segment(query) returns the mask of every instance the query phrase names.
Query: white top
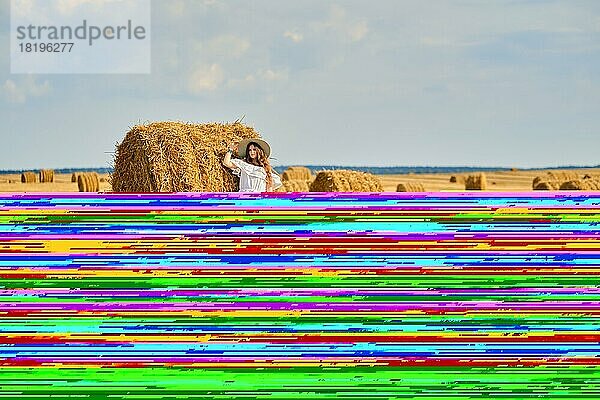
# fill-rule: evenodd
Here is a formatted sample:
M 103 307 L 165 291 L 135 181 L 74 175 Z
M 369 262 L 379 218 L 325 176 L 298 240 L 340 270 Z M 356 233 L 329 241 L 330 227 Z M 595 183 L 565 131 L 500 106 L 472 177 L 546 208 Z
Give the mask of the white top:
M 234 174 L 240 177 L 239 192 L 266 192 L 266 172 L 264 168 L 250 164 L 240 159 L 233 159 L 232 157 L 231 161 L 236 167 L 233 171 Z M 273 171 L 272 173 L 273 189 L 276 189 L 282 186 L 280 177 Z

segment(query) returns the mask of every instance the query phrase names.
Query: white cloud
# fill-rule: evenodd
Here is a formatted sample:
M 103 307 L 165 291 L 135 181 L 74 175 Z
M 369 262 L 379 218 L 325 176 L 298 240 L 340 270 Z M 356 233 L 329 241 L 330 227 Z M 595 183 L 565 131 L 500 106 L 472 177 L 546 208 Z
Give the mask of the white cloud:
M 96 8 L 100 8 L 107 4 L 122 1 L 120 0 L 57 0 L 56 7 L 59 12 L 63 14 L 71 14 L 78 8 L 84 5 L 91 5 Z
M 2 87 L 2 91 L 6 100 L 12 103 L 22 104 L 26 102 L 29 97 L 40 97 L 50 92 L 51 88 L 50 84 L 47 80 L 40 84 L 36 82 L 35 78 L 31 76 L 27 76 L 18 83 L 11 79 L 6 80 Z
M 188 90 L 193 94 L 199 94 L 203 92 L 212 91 L 216 90 L 220 86 L 224 79 L 224 74 L 222 68 L 217 64 L 213 64 L 209 65 L 200 66 L 193 70 L 189 77 Z
M 202 45 L 202 52 L 206 55 L 213 57 L 226 57 L 237 58 L 241 56 L 250 48 L 250 44 L 249 40 L 230 34 L 222 35 L 212 38 L 206 42 L 206 44 Z
M 347 29 L 347 34 L 351 41 L 358 41 L 365 37 L 368 32 L 368 27 L 366 22 L 364 21 L 359 21 L 354 24 L 349 25 Z
M 178 46 L 185 46 L 187 50 L 185 55 L 188 60 L 201 60 L 206 63 L 218 63 L 225 65 L 236 59 L 242 57 L 251 47 L 249 40 L 232 34 L 223 34 L 204 40 L 191 40 L 189 44 L 178 42 Z
M 287 38 L 288 38 L 294 42 L 294 43 L 298 43 L 302 41 L 303 39 L 303 35 L 297 31 L 295 30 L 291 31 L 289 30 L 284 33 L 284 37 Z
M 248 88 L 252 87 L 256 84 L 262 82 L 277 82 L 275 81 L 283 82 L 288 80 L 288 70 L 282 70 L 264 69 L 260 70 L 253 74 L 249 74 L 242 78 L 233 78 L 228 80 L 226 86 L 229 88 Z
M 57 10 L 63 14 L 69 14 L 73 12 L 74 10 L 82 5 L 88 3 L 90 3 L 94 0 L 59 0 L 59 1 L 55 3 Z
M 247 88 L 253 86 L 256 82 L 256 78 L 253 74 L 249 74 L 242 78 L 233 78 L 228 80 L 227 83 L 227 87 L 230 88 Z
M 346 40 L 353 42 L 361 41 L 366 36 L 369 31 L 368 25 L 365 20 L 352 18 L 348 16 L 345 9 L 338 5 L 331 5 L 329 18 L 324 22 L 317 25 L 319 31 L 321 29 L 333 31 Z
M 14 81 L 10 80 L 6 80 L 3 86 L 3 91 L 6 98 L 9 102 L 16 103 L 23 103 L 26 101 L 26 97 L 25 93 L 20 90 L 19 89 Z
M 261 78 L 267 81 L 283 81 L 288 79 L 288 74 L 287 70 L 277 70 L 277 71 L 270 69 L 268 69 L 263 71 L 259 74 Z
M 33 7 L 33 0 L 15 0 L 15 1 L 11 3 L 11 11 L 13 15 L 21 17 L 24 16 L 30 15 L 32 11 Z

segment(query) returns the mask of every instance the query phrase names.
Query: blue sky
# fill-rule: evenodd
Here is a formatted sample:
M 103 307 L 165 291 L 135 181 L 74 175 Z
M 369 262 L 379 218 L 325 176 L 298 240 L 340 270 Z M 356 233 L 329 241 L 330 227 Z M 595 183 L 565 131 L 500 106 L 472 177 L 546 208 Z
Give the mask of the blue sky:
M 152 0 L 152 73 L 148 75 L 34 75 L 10 74 L 9 43 L 10 0 L 0 0 L 0 133 L 0 169 L 109 166 L 115 145 L 132 125 L 149 121 L 177 120 L 201 122 L 234 120 L 242 115 L 273 145 L 274 164 L 330 164 L 384 166 L 410 165 L 527 167 L 600 164 L 600 1 L 468 0 L 280 1 Z

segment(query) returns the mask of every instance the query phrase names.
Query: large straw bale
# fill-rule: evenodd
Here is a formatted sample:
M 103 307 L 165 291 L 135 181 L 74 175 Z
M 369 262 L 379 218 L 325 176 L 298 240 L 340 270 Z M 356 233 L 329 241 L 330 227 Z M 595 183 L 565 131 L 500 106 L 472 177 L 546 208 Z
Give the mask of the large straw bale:
M 558 182 L 559 185 L 564 182 L 574 180 L 579 180 L 580 178 L 579 174 L 574 171 L 548 171 L 545 175 L 537 176 L 533 179 L 532 184 L 532 188 L 535 190 L 540 190 L 535 188 L 541 182 Z M 556 188 L 551 190 L 557 190 Z
M 468 175 L 465 180 L 465 190 L 486 190 L 487 186 L 487 179 L 485 173 L 477 173 L 479 174 Z
M 425 192 L 424 185 L 420 182 L 405 182 L 403 183 L 398 183 L 396 191 L 399 192 Z
M 79 192 L 87 192 L 88 186 L 88 182 L 86 177 L 85 174 L 78 174 L 77 179 L 78 188 Z
M 80 192 L 99 192 L 99 175 L 95 172 L 91 172 L 89 173 L 80 173 L 77 178 L 78 188 Z
M 43 183 L 52 182 L 54 181 L 54 170 L 44 169 L 43 169 L 39 171 L 39 181 Z
M 600 179 L 587 178 L 589 179 L 569 181 L 565 182 L 560 185 L 560 190 L 600 190 Z
M 310 186 L 310 192 L 383 192 L 383 187 L 379 178 L 373 174 L 356 171 L 346 170 L 325 170 L 318 173 L 315 179 Z
M 282 181 L 286 181 L 297 180 L 303 181 L 312 180 L 312 174 L 310 169 L 306 167 L 300 166 L 293 166 L 288 168 L 283 172 L 282 177 Z
M 21 182 L 24 183 L 33 183 L 37 182 L 37 175 L 36 173 L 31 171 L 26 171 L 28 172 L 23 172 L 21 175 Z
M 560 181 L 551 180 L 549 181 L 538 181 L 534 187 L 533 186 L 533 190 L 559 190 L 561 183 Z
M 282 180 L 282 185 L 278 191 L 285 192 L 309 192 L 310 188 L 311 180 Z
M 560 181 L 572 180 L 576 180 L 580 178 L 580 174 L 578 172 L 574 171 L 550 171 L 546 174 L 551 178 L 549 179 Z
M 239 191 L 239 180 L 221 162 L 230 142 L 260 137 L 254 129 L 236 121 L 232 123 L 193 124 L 178 122 L 161 122 L 135 126 L 127 133 L 122 143 L 118 145 L 115 158 L 114 172 L 110 178 L 114 192 L 134 192 Z

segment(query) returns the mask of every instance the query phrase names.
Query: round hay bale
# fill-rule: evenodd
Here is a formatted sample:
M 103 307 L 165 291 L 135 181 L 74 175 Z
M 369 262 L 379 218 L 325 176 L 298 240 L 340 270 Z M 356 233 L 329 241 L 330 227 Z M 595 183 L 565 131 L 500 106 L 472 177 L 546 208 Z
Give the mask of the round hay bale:
M 98 175 L 95 171 L 90 173 L 82 173 L 78 174 L 77 180 L 79 192 L 99 192 L 99 182 Z
M 578 172 L 572 171 L 549 171 L 548 173 L 547 171 L 548 179 L 548 180 L 552 180 L 564 182 L 570 180 L 579 180 L 580 176 Z
M 559 190 L 561 183 L 557 181 L 538 181 L 536 185 L 533 188 L 533 190 Z
M 87 182 L 83 174 L 79 174 L 77 177 L 77 181 L 78 187 L 79 192 L 86 192 L 87 190 Z
M 134 126 L 126 135 L 122 143 L 117 146 L 113 173 L 111 178 L 113 192 L 174 192 L 197 191 L 212 192 L 239 191 L 239 179 L 232 174 L 229 169 L 221 164 L 229 143 L 248 138 L 261 138 L 254 129 L 238 122 L 229 123 L 192 124 L 180 122 L 157 122 L 152 124 Z
M 92 173 L 88 173 L 88 178 L 90 182 L 90 188 L 91 188 L 93 192 L 98 192 L 100 189 L 99 180 L 100 182 L 98 173 L 94 172 L 90 172 Z
M 487 187 L 487 179 L 485 173 L 479 173 L 472 175 L 468 175 L 465 180 L 465 190 L 485 190 Z
M 584 188 L 585 184 L 584 181 L 580 180 L 576 180 L 574 181 L 570 181 L 564 182 L 560 185 L 559 189 L 562 190 L 585 190 Z
M 401 183 L 397 185 L 397 187 L 396 191 L 399 192 L 425 192 L 424 185 L 420 182 L 404 182 L 406 183 Z
M 600 179 L 598 178 L 595 178 L 591 179 L 584 181 L 585 185 L 584 190 L 592 190 L 596 191 L 600 190 Z
M 21 182 L 24 183 L 33 183 L 37 182 L 37 174 L 33 172 L 29 171 L 27 172 L 23 172 L 21 175 Z
M 46 183 L 53 182 L 54 180 L 54 170 L 51 170 L 43 169 L 39 171 L 39 181 L 42 183 Z
M 452 175 L 449 180 L 451 183 L 455 183 L 464 184 L 465 182 L 465 176 L 461 175 Z
M 289 181 L 294 180 L 303 181 L 312 180 L 312 174 L 310 169 L 306 167 L 300 166 L 293 166 L 288 168 L 283 172 L 282 177 L 282 181 Z
M 544 175 L 535 177 L 532 182 L 532 187 L 535 191 L 539 183 L 544 182 L 558 182 L 558 187 L 560 187 L 560 184 L 564 182 L 569 181 L 579 180 L 580 178 L 579 173 L 572 171 L 549 171 Z M 556 189 L 549 189 L 552 190 L 558 190 Z M 545 190 L 544 188 L 540 190 Z
M 85 176 L 85 174 L 79 174 L 77 178 L 77 180 L 78 188 L 79 192 L 87 192 L 88 186 L 87 180 Z
M 600 179 L 587 179 L 583 180 L 568 181 L 561 184 L 559 189 L 562 190 L 600 190 Z
M 71 177 L 71 181 L 72 183 L 76 183 L 78 181 L 78 177 L 79 173 L 72 173 Z
M 373 174 L 356 171 L 346 170 L 325 170 L 318 173 L 315 179 L 310 186 L 310 192 L 383 192 L 383 187 L 379 178 Z
M 311 180 L 288 180 L 282 181 L 283 186 L 278 189 L 278 191 L 285 192 L 309 192 L 310 188 Z

